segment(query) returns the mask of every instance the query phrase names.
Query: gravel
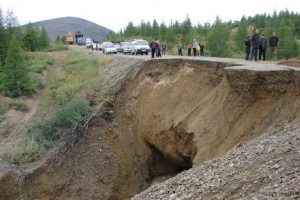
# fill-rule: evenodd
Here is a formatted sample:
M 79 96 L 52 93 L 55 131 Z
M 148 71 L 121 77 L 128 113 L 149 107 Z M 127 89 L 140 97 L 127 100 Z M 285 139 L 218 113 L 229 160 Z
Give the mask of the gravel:
M 229 151 L 222 156 L 205 162 L 200 166 L 195 166 L 164 182 L 156 184 L 132 198 L 133 200 L 150 199 L 174 200 L 195 199 L 247 199 L 251 200 L 268 199 L 300 199 L 300 130 L 299 121 L 298 121 L 264 134 L 247 142 L 238 144 L 235 148 Z

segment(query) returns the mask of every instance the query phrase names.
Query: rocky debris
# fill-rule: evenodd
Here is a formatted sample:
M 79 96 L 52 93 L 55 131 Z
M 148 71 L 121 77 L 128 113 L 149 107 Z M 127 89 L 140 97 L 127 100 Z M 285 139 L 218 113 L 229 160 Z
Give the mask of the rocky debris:
M 220 157 L 204 162 L 201 166 L 197 166 L 185 171 L 166 181 L 153 186 L 132 198 L 133 200 L 148 199 L 184 200 L 185 199 L 249 199 L 253 200 L 264 199 L 300 199 L 300 127 L 298 121 L 276 130 L 262 135 L 248 142 L 238 144 L 236 147 Z
M 146 142 L 147 142 L 153 147 L 163 154 L 166 159 L 179 166 L 183 167 L 187 169 L 192 166 L 192 161 L 196 153 L 196 146 L 193 141 L 194 135 L 193 131 L 190 133 L 186 132 L 184 128 L 179 124 L 178 126 L 172 127 L 168 130 L 166 130 L 156 133 L 155 132 L 150 135 L 145 137 Z

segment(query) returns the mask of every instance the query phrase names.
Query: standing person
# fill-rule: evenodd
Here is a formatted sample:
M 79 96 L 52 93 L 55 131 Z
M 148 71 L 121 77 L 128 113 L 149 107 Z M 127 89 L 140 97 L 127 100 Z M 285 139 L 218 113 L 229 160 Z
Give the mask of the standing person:
M 196 48 L 196 56 L 200 56 L 200 44 L 198 40 Z
M 191 56 L 192 43 L 189 43 L 188 46 L 188 56 Z
M 162 55 L 165 55 L 165 52 L 167 47 L 165 43 L 162 45 Z
M 178 46 L 178 55 L 181 56 L 182 56 L 182 52 L 183 46 L 181 42 L 179 41 L 177 48 Z
M 200 45 L 200 55 L 203 56 L 204 56 L 204 46 L 202 42 Z
M 267 42 L 267 38 L 266 40 L 264 33 L 263 35 L 262 33 L 260 42 L 259 47 L 259 60 L 261 60 L 261 56 L 264 58 L 262 58 L 264 62 L 265 60 L 266 54 Z
M 160 47 L 159 40 L 157 40 L 156 43 L 156 57 L 161 57 Z
M 197 43 L 196 39 L 194 39 L 193 44 L 193 53 L 195 57 L 196 55 L 196 49 Z
M 250 53 L 251 49 L 251 40 L 250 36 L 247 36 L 246 40 L 245 41 L 246 55 L 245 60 L 249 60 Z
M 272 35 L 269 40 L 270 52 L 270 60 L 276 61 L 277 59 L 277 47 L 279 40 L 277 36 L 276 35 L 275 31 L 273 31 Z
M 151 58 L 154 58 L 154 56 L 156 49 L 156 43 L 154 39 L 153 39 L 151 43 L 150 42 L 151 52 Z
M 255 34 L 252 35 L 251 40 L 252 49 L 251 56 L 250 60 L 252 61 L 253 60 L 253 56 L 254 56 L 254 60 L 257 61 L 257 54 L 260 41 L 259 31 L 260 30 L 256 29 Z
M 174 51 L 174 47 L 175 46 L 171 45 L 170 50 L 170 54 L 173 55 Z

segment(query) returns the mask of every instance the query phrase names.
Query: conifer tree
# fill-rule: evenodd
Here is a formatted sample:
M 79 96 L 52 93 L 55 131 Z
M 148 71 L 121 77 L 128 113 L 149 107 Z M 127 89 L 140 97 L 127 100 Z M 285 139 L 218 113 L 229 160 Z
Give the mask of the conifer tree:
M 61 39 L 59 35 L 57 35 L 55 42 L 55 44 L 61 44 L 62 43 Z
M 45 49 L 49 48 L 50 44 L 50 40 L 48 36 L 48 34 L 44 26 L 43 26 L 41 31 L 40 34 L 39 41 L 39 45 L 40 49 Z
M 0 45 L 0 64 L 4 65 L 6 56 L 7 55 L 8 45 L 8 35 L 6 30 L 4 26 L 4 18 L 1 8 L 0 9 L 0 36 L 1 40 Z
M 24 48 L 33 52 L 34 51 L 38 50 L 38 37 L 37 32 L 32 23 L 28 23 L 26 27 L 25 34 L 23 40 Z
M 152 25 L 152 36 L 154 39 L 158 39 L 159 33 L 159 26 L 156 20 L 154 18 Z
M 31 91 L 32 89 L 28 71 L 25 65 L 24 64 L 24 59 L 22 55 L 22 50 L 20 46 L 20 43 L 14 35 L 10 43 L 6 60 L 5 64 L 3 68 L 2 77 L 2 85 L 1 89 L 4 95 L 12 97 L 16 97 L 27 93 Z
M 244 42 L 246 38 L 248 35 L 247 25 L 247 21 L 246 21 L 245 17 L 242 17 L 242 18 L 238 26 L 238 29 L 235 36 L 236 48 L 239 51 L 243 51 L 245 48 Z
M 218 16 L 215 21 L 215 23 L 212 27 L 209 35 L 207 41 L 207 48 L 210 50 L 211 56 L 220 57 L 222 57 L 229 53 L 227 48 L 227 44 L 229 37 L 229 32 L 228 27 L 226 24 L 222 23 L 220 18 Z

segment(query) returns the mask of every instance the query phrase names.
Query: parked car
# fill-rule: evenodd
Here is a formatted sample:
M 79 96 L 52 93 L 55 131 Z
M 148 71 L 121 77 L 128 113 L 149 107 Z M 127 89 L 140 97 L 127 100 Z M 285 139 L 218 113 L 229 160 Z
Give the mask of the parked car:
M 114 44 L 114 45 L 116 48 L 117 52 L 120 52 L 120 44 Z
M 148 55 L 148 53 L 150 50 L 149 43 L 145 40 L 134 40 L 133 42 L 132 40 L 130 47 L 131 52 L 132 56 L 133 54 L 137 55 L 139 54 L 143 55 L 144 54 Z
M 120 45 L 120 53 L 125 53 L 123 54 L 130 53 L 131 53 L 130 47 L 131 43 L 131 41 L 123 41 L 125 42 L 121 42 Z
M 109 54 L 113 54 L 111 53 L 116 54 L 117 54 L 117 50 L 114 44 L 112 43 L 107 43 L 109 44 L 105 44 L 104 51 L 103 53 Z
M 104 42 L 100 44 L 99 49 L 100 51 L 101 49 L 103 53 L 105 53 L 104 50 L 105 45 L 108 44 L 114 44 L 111 42 Z
M 86 47 L 88 48 L 92 48 L 93 43 L 94 42 L 90 40 L 86 40 Z

